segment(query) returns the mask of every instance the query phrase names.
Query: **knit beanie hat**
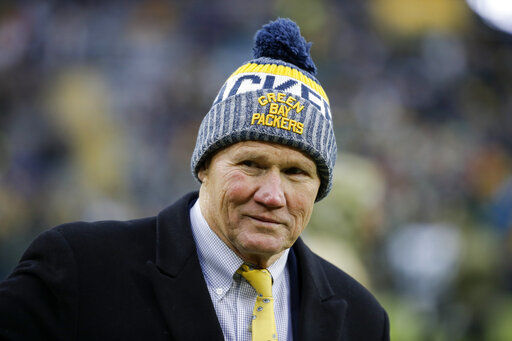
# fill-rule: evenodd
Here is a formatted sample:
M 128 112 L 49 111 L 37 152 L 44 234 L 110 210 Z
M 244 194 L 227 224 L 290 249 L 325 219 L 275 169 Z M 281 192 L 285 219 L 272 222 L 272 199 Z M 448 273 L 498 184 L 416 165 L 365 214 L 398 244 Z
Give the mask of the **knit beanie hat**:
M 192 171 L 196 179 L 202 164 L 221 149 L 241 141 L 262 141 L 278 143 L 297 149 L 307 154 L 315 161 L 321 182 L 316 202 L 325 197 L 331 189 L 333 168 L 336 160 L 337 148 L 328 98 L 316 77 L 316 68 L 309 53 L 311 45 L 301 36 L 299 27 L 292 20 L 280 18 L 262 27 L 256 34 L 253 50 L 254 58 L 241 66 L 226 80 L 201 124 L 191 162 Z

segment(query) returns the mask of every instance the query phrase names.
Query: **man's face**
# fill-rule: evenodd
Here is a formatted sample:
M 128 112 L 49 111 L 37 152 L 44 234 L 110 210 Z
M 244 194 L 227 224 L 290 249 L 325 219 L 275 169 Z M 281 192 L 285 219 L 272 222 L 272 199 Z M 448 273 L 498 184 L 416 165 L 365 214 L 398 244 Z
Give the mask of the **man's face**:
M 200 194 L 200 202 L 203 215 L 214 232 L 234 251 L 245 260 L 261 266 L 269 266 L 283 250 L 292 246 L 309 221 L 320 183 L 314 161 L 300 151 L 279 144 L 262 142 L 248 141 L 238 143 L 224 149 L 215 154 L 207 165 L 198 173 L 202 183 Z

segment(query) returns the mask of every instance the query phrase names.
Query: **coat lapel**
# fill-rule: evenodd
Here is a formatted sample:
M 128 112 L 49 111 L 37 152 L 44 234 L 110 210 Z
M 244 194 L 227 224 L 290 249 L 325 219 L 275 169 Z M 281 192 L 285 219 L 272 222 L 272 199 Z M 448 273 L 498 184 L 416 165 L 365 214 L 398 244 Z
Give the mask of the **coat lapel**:
M 197 197 L 197 193 L 191 193 L 163 211 L 157 216 L 156 237 L 156 262 L 147 262 L 148 275 L 153 285 L 157 301 L 173 339 L 178 340 L 223 340 L 223 336 L 200 266 L 190 225 L 189 210 L 189 203 Z
M 299 238 L 294 246 L 298 262 L 300 286 L 301 291 L 300 296 L 299 328 L 298 333 L 294 338 L 300 340 L 340 340 L 342 335 L 342 330 L 347 308 L 347 302 L 343 299 L 336 296 L 331 287 L 328 279 L 321 266 L 312 252 Z

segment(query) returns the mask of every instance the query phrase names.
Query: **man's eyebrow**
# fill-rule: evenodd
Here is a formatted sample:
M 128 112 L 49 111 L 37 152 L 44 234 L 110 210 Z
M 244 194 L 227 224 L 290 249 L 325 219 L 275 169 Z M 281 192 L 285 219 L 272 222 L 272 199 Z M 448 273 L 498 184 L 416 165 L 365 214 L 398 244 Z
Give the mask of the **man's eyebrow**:
M 244 147 L 242 148 L 241 148 L 234 154 L 236 159 L 249 159 L 253 160 L 266 161 L 270 158 L 264 153 L 259 152 L 257 153 L 251 152 L 252 148 L 248 147 Z
M 238 146 L 240 147 L 236 148 L 236 152 L 235 155 L 244 154 L 249 153 L 247 152 L 255 151 L 259 154 L 267 154 L 258 150 L 260 149 L 254 146 L 246 145 L 243 146 Z

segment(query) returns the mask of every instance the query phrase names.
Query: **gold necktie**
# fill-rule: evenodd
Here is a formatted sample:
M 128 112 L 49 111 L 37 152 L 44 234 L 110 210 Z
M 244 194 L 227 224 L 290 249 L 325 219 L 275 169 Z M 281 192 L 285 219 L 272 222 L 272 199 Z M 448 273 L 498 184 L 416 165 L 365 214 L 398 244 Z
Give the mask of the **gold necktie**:
M 253 311 L 252 322 L 252 341 L 277 341 L 277 333 L 273 306 L 272 287 L 272 277 L 268 270 L 264 269 L 251 269 L 244 263 L 237 272 L 242 275 L 257 292 L 257 297 Z

